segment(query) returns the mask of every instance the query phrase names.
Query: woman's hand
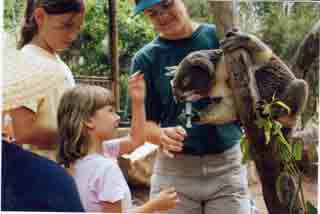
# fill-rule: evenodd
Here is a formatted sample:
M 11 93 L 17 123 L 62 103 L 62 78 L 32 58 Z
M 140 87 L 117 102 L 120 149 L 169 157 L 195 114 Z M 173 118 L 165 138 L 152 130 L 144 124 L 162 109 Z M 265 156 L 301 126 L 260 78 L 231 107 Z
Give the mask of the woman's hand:
M 132 102 L 137 102 L 141 103 L 144 102 L 145 96 L 145 87 L 144 74 L 139 71 L 129 77 L 128 84 L 128 91 L 129 95 L 132 99 Z
M 182 150 L 183 144 L 182 142 L 185 138 L 187 134 L 184 128 L 180 126 L 175 126 L 177 127 L 171 127 L 161 128 L 161 133 L 160 138 L 163 151 L 168 157 L 173 158 L 174 156 L 175 155 L 171 152 L 181 152 Z

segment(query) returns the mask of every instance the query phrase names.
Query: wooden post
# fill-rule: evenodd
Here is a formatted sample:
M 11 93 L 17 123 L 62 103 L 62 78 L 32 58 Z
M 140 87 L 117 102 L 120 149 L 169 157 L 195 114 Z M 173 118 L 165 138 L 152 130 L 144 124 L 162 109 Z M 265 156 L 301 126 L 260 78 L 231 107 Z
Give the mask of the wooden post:
M 224 1 L 218 0 L 208 0 L 210 13 L 213 19 L 213 23 L 215 24 L 217 28 L 217 32 L 220 38 L 224 37 L 226 32 L 234 27 L 239 26 L 238 10 L 237 9 L 238 5 L 238 1 L 236 0 L 228 0 Z
M 109 45 L 111 56 L 111 63 L 112 83 L 112 89 L 114 94 L 116 111 L 120 111 L 120 90 L 119 71 L 118 40 L 118 30 L 116 18 L 117 16 L 117 0 L 108 0 L 109 6 Z

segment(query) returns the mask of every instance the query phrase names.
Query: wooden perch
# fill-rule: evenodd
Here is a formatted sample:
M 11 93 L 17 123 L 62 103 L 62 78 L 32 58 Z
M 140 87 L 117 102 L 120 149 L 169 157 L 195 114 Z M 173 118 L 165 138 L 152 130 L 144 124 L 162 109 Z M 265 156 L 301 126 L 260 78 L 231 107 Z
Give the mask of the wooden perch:
M 250 143 L 250 154 L 256 165 L 261 182 L 264 199 L 268 210 L 270 214 L 283 214 L 290 213 L 289 208 L 288 208 L 281 204 L 277 196 L 276 183 L 277 179 L 281 172 L 281 164 L 273 142 L 271 141 L 267 146 L 265 143 L 264 131 L 258 128 L 255 122 L 256 115 L 255 108 L 256 103 L 259 99 L 259 94 L 251 67 L 250 56 L 243 50 L 238 50 L 225 55 L 227 69 L 230 73 L 231 79 L 231 88 L 232 88 L 236 106 L 239 117 L 244 127 L 246 135 Z M 299 210 L 302 209 L 299 199 L 294 206 Z M 289 191 L 295 192 L 297 190 L 293 188 Z

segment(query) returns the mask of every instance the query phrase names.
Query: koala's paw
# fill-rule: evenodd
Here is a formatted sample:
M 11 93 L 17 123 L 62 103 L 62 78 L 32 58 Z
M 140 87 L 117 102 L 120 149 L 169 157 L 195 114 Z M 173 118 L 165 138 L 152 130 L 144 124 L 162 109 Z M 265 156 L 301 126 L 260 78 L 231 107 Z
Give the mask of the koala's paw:
M 245 48 L 250 39 L 249 35 L 241 32 L 236 29 L 234 29 L 232 30 L 227 32 L 225 37 L 220 43 L 220 47 L 225 53 L 234 51 L 235 50 L 242 48 Z
M 225 39 L 220 42 L 221 48 L 225 53 L 229 53 L 233 51 L 235 51 L 239 49 L 243 49 L 248 52 L 248 53 L 251 57 L 253 65 L 262 65 L 268 62 L 272 58 L 273 54 L 272 50 L 263 42 L 258 38 L 254 35 L 243 32 L 236 30 L 232 30 L 227 33 Z
M 270 49 L 267 45 L 263 43 L 260 39 L 255 36 L 254 35 L 243 32 L 237 30 L 233 30 L 231 31 L 230 31 L 226 34 L 225 39 L 222 40 L 220 44 L 224 52 L 230 52 L 242 48 L 246 50 L 251 54 L 256 53 L 260 53 L 265 51 L 269 51 Z

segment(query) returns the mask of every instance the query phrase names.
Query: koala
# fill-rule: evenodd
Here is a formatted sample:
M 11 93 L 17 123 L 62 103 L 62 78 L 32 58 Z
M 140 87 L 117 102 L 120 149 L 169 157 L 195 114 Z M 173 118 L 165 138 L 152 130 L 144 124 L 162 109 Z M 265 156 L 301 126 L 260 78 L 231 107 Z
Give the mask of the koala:
M 297 79 L 287 66 L 274 54 L 270 48 L 259 39 L 253 35 L 237 31 L 230 31 L 221 43 L 221 49 L 196 51 L 191 53 L 184 58 L 178 66 L 173 78 L 172 83 L 173 94 L 177 101 L 196 101 L 204 98 L 210 100 L 208 105 L 203 109 L 199 113 L 197 122 L 201 124 L 209 123 L 216 124 L 222 124 L 238 120 L 237 114 L 230 85 L 230 75 L 226 68 L 225 55 L 233 51 L 241 49 L 245 50 L 249 55 L 252 62 L 252 68 L 261 100 L 271 102 L 273 95 L 291 108 L 290 116 L 285 110 L 279 108 L 276 119 L 285 127 L 291 128 L 296 124 L 297 116 L 304 110 L 308 95 L 308 85 L 303 79 Z

